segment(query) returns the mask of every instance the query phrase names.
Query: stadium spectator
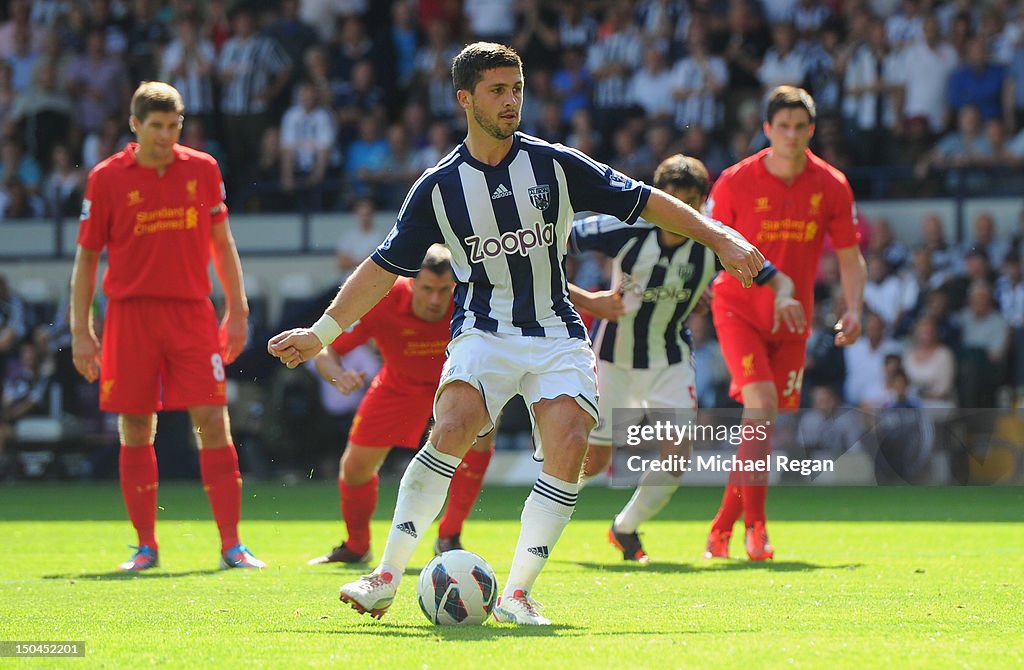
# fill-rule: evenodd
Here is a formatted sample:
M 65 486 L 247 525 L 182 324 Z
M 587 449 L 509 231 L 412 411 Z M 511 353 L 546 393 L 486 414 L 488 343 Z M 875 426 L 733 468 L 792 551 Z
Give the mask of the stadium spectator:
M 864 448 L 863 442 L 868 432 L 861 414 L 843 406 L 841 394 L 838 387 L 830 385 L 817 385 L 810 388 L 810 408 L 801 414 L 798 419 L 795 443 L 808 452 L 824 451 L 828 457 L 837 458 L 853 448 Z
M 76 121 L 86 133 L 97 132 L 108 117 L 118 115 L 129 92 L 128 73 L 121 59 L 107 50 L 107 45 L 104 31 L 97 27 L 89 30 L 86 36 L 85 51 L 73 59 L 68 66 L 66 82 L 68 92 L 77 103 Z
M 1018 394 L 1024 392 L 1024 277 L 1022 273 L 1020 257 L 1015 250 L 1004 257 L 1000 275 L 996 282 L 994 289 L 995 297 L 1001 313 L 1009 328 L 1010 350 L 1012 358 L 1010 369 L 1009 382 L 1018 390 Z
M 516 28 L 512 44 L 522 56 L 524 63 L 527 67 L 535 66 L 541 68 L 548 68 L 559 59 L 559 35 L 557 27 L 559 15 L 555 9 L 542 6 L 541 0 L 517 0 L 516 5 Z
M 998 236 L 995 219 L 991 211 L 983 210 L 976 215 L 972 223 L 971 239 L 965 242 L 960 248 L 959 253 L 965 262 L 972 248 L 976 248 L 983 251 L 990 267 L 995 268 L 1001 265 L 1003 260 L 1011 248 L 1010 240 L 1004 236 Z
M 925 214 L 921 227 L 921 235 L 922 243 L 931 256 L 932 265 L 937 272 L 947 274 L 951 273 L 957 270 L 959 266 L 959 250 L 949 243 L 946 237 L 945 225 L 940 215 L 936 213 Z
M 183 16 L 177 22 L 174 37 L 162 52 L 160 72 L 161 80 L 171 84 L 181 92 L 190 120 L 199 119 L 208 124 L 214 121 L 215 110 L 214 81 L 217 54 L 213 42 L 202 36 L 196 18 L 189 16 Z
M 386 138 L 381 135 L 381 121 L 374 115 L 362 117 L 358 122 L 358 138 L 348 146 L 345 170 L 352 196 L 358 198 L 372 196 L 375 177 L 385 170 L 391 159 L 390 148 Z
M 975 37 L 968 43 L 966 58 L 962 65 L 951 73 L 948 87 L 949 95 L 949 105 L 954 114 L 959 114 L 960 110 L 968 106 L 977 107 L 982 122 L 994 119 L 1004 119 L 1007 124 L 1014 123 L 1012 104 L 1013 91 L 1004 66 L 992 62 L 988 55 L 988 45 L 980 38 Z
M 10 466 L 6 452 L 6 446 L 13 436 L 15 424 L 21 419 L 30 416 L 46 415 L 49 410 L 50 390 L 54 369 L 52 358 L 47 351 L 41 351 L 33 340 L 24 340 L 18 347 L 18 362 L 5 372 L 0 390 L 0 476 L 6 478 L 6 471 Z
M 319 42 L 319 37 L 315 30 L 300 17 L 300 0 L 282 0 L 277 4 L 278 15 L 277 19 L 267 27 L 264 34 L 278 43 L 285 50 L 292 64 L 299 64 L 303 62 L 304 54 Z
M 118 114 L 104 120 L 99 130 L 88 134 L 85 138 L 82 147 L 82 167 L 88 171 L 101 161 L 114 153 L 129 140 L 124 129 L 124 121 Z
M 336 262 L 342 277 L 346 277 L 364 260 L 373 252 L 380 243 L 381 235 L 376 229 L 374 219 L 376 208 L 374 200 L 370 198 L 359 198 L 353 203 L 352 210 L 356 225 L 354 230 L 344 230 L 337 241 L 336 250 Z
M 882 407 L 886 399 L 885 359 L 890 355 L 899 355 L 902 350 L 899 344 L 888 336 L 885 329 L 885 324 L 879 315 L 871 311 L 866 311 L 864 318 L 864 337 L 843 350 L 846 373 L 843 388 L 843 395 L 847 403 L 855 407 L 872 408 Z
M 376 199 L 389 210 L 398 211 L 401 207 L 408 188 L 420 174 L 415 168 L 415 157 L 406 127 L 399 123 L 394 123 L 389 126 L 386 132 L 387 151 L 382 166 L 369 169 L 366 175 L 367 181 L 372 184 L 372 190 L 376 195 Z
M 515 29 L 515 16 L 516 4 L 515 0 L 463 0 L 461 5 L 469 38 L 493 42 L 508 43 Z
M 434 120 L 430 125 L 427 135 L 427 145 L 419 149 L 413 159 L 414 168 L 421 172 L 437 164 L 441 158 L 450 152 L 455 144 L 452 140 L 452 131 L 446 122 L 442 120 Z
M 898 50 L 920 41 L 925 35 L 925 18 L 922 14 L 920 0 L 902 0 L 900 4 L 900 11 L 892 14 L 886 20 L 885 25 L 888 42 Z
M 914 169 L 915 176 L 920 180 L 925 180 L 936 171 L 946 171 L 945 186 L 949 192 L 956 193 L 963 191 L 975 192 L 983 188 L 985 183 L 984 176 L 969 169 L 990 162 L 995 151 L 982 131 L 980 113 L 977 107 L 968 104 L 958 111 L 957 130 L 943 136 L 930 152 L 918 162 Z M 928 184 L 921 184 L 924 189 L 928 189 Z
M 246 200 L 254 179 L 259 157 L 259 145 L 252 139 L 263 136 L 264 131 L 275 123 L 267 116 L 271 104 L 290 82 L 292 64 L 286 52 L 274 40 L 257 34 L 253 10 L 243 4 L 234 8 L 232 16 L 233 36 L 226 41 L 217 61 L 216 70 L 222 85 L 221 110 L 223 117 L 224 138 L 228 161 L 228 169 L 235 197 Z
M 892 332 L 902 315 L 903 301 L 903 293 L 901 283 L 893 268 L 883 255 L 876 253 L 870 253 L 867 258 L 868 279 L 864 287 L 864 304 L 876 314 L 883 321 L 886 332 Z
M 612 5 L 606 9 L 603 33 L 588 47 L 586 67 L 594 83 L 592 108 L 595 128 L 605 137 L 609 137 L 615 128 L 626 120 L 632 100 L 629 91 L 629 77 L 641 63 L 644 46 L 636 27 L 631 21 L 628 6 Z
M 896 105 L 901 84 L 896 80 L 899 54 L 891 51 L 886 40 L 884 25 L 881 20 L 874 18 L 870 21 L 867 41 L 854 50 L 846 67 L 843 85 L 844 91 L 843 116 L 851 131 L 857 137 L 860 157 L 863 163 L 876 164 L 883 162 L 887 149 L 887 140 L 898 130 L 899 114 Z
M 415 61 L 415 74 L 411 90 L 419 92 L 432 116 L 442 118 L 454 117 L 457 107 L 451 95 L 449 67 L 459 48 L 450 35 L 448 23 L 440 18 L 426 25 L 427 42 L 418 50 Z
M 81 207 L 86 175 L 83 170 L 72 163 L 70 152 L 66 145 L 58 144 L 52 148 L 51 167 L 43 182 L 42 194 L 49 214 L 58 217 L 76 217 L 81 211 Z
M 757 73 L 758 79 L 761 84 L 762 92 L 767 93 L 782 85 L 801 86 L 806 78 L 808 69 L 808 63 L 802 50 L 797 49 L 795 28 L 789 23 L 779 23 L 772 28 L 772 45 L 767 51 Z
M 127 47 L 125 53 L 129 75 L 132 82 L 148 81 L 156 79 L 160 70 L 160 55 L 170 40 L 172 34 L 167 25 L 158 15 L 157 0 L 133 0 L 131 16 L 127 31 Z
M 136 553 L 118 569 L 134 572 L 159 566 L 156 527 L 158 472 L 153 442 L 156 409 L 189 409 L 199 439 L 201 476 L 221 538 L 221 568 L 266 568 L 238 539 L 241 502 L 241 476 L 228 422 L 224 364 L 230 364 L 246 346 L 249 312 L 238 254 L 229 228 L 220 172 L 211 156 L 177 145 L 183 108 L 179 92 L 163 82 L 142 83 L 132 97 L 130 125 L 138 140 L 90 173 L 71 282 L 71 315 L 72 345 L 75 367 L 89 383 L 100 379 L 100 409 L 118 413 L 121 438 L 119 469 L 126 507 L 139 538 Z M 95 291 L 95 275 L 102 250 L 109 251 L 103 290 L 110 300 L 102 350 L 90 314 Z M 219 328 L 210 298 L 209 264 L 211 260 L 225 292 L 225 313 Z M 174 339 L 147 337 L 153 329 L 175 334 Z
M 24 300 L 16 292 L 12 291 L 5 275 L 0 274 L 0 375 L 4 374 L 12 357 L 16 355 L 18 343 L 28 334 L 29 318 Z
M 739 98 L 755 91 L 760 97 L 761 83 L 758 74 L 759 68 L 771 43 L 771 34 L 761 22 L 753 7 L 748 2 L 731 2 L 729 6 L 727 22 L 727 35 L 723 55 L 728 64 L 730 88 L 735 89 L 734 96 Z M 727 100 L 727 107 L 731 101 Z
M 568 0 L 559 4 L 559 18 L 557 28 L 560 43 L 563 49 L 577 48 L 585 49 L 595 42 L 598 31 L 598 23 L 590 13 L 584 11 L 584 0 Z
M 911 343 L 903 354 L 903 367 L 924 408 L 956 408 L 955 385 L 955 360 L 951 349 L 939 340 L 938 335 L 937 323 L 931 316 L 925 315 L 914 325 Z
M 687 41 L 687 55 L 675 63 L 672 70 L 672 95 L 675 101 L 675 111 L 674 120 L 676 127 L 681 129 L 692 125 L 699 126 L 710 133 L 718 129 L 724 120 L 723 110 L 720 97 L 729 83 L 729 70 L 724 58 L 708 52 L 706 28 L 702 22 L 694 21 L 690 25 Z
M 49 61 L 41 61 L 36 69 L 33 86 L 18 96 L 10 112 L 10 120 L 17 132 L 25 141 L 28 155 L 35 157 L 48 164 L 52 149 L 57 144 L 71 140 L 72 121 L 74 113 L 74 104 L 70 97 L 58 87 L 56 65 Z
M 920 118 L 925 121 L 930 135 L 942 132 L 946 127 L 948 111 L 948 78 L 957 66 L 958 58 L 956 52 L 941 36 L 937 20 L 931 15 L 923 20 L 923 39 L 914 41 L 903 49 L 893 78 L 902 84 L 903 107 L 901 111 L 902 123 L 909 124 Z
M 961 270 L 948 279 L 944 286 L 949 295 L 950 301 L 950 306 L 953 311 L 958 311 L 967 305 L 971 288 L 974 284 L 979 283 L 991 286 L 996 278 L 996 274 L 985 250 L 979 247 L 971 247 L 964 253 Z
M 671 118 L 673 110 L 673 100 L 671 92 L 673 88 L 673 76 L 665 62 L 665 56 L 661 49 L 649 45 L 644 51 L 643 65 L 634 72 L 629 79 L 629 96 L 632 104 L 643 110 L 648 122 L 656 122 Z
M 351 80 L 354 75 L 352 71 L 356 64 L 365 61 L 372 63 L 375 71 L 386 72 L 387 57 L 383 50 L 377 48 L 361 17 L 356 15 L 348 15 L 342 21 L 342 26 L 338 36 L 339 44 L 334 48 L 331 61 L 332 67 L 332 76 L 345 80 Z
M 232 33 L 232 29 L 227 0 L 207 0 L 203 14 L 200 32 L 201 39 L 209 40 L 213 45 L 218 57 Z
M 369 61 L 362 61 L 352 66 L 352 81 L 339 83 L 336 95 L 334 106 L 338 121 L 338 139 L 341 147 L 346 148 L 357 138 L 360 121 L 370 116 L 384 117 L 385 89 L 379 84 L 373 64 Z
M 958 395 L 961 407 L 974 408 L 996 408 L 996 391 L 1005 380 L 1006 365 L 1009 342 L 1009 329 L 1006 321 L 995 307 L 991 288 L 985 283 L 977 282 L 971 285 L 968 295 L 968 305 L 957 314 L 961 333 L 961 345 L 957 355 L 958 379 Z
M 282 119 L 280 134 L 281 160 L 280 188 L 287 194 L 295 194 L 299 208 L 305 211 L 318 211 L 322 205 L 324 194 L 323 189 L 331 151 L 335 140 L 334 125 L 328 110 L 318 104 L 316 88 L 310 83 L 301 83 L 298 88 L 298 103 L 290 107 Z
M 41 56 L 39 48 L 33 48 L 31 42 L 31 36 L 27 28 L 17 26 L 13 34 L 14 44 L 10 54 L 5 58 L 12 70 L 12 84 L 16 92 L 21 93 L 29 88 L 32 84 L 34 70 Z
M 17 180 L 26 188 L 33 193 L 37 193 L 41 187 L 43 176 L 42 170 L 38 162 L 30 155 L 26 153 L 20 139 L 15 137 L 8 137 L 0 146 L 0 180 L 9 186 L 12 180 Z
M 224 152 L 220 142 L 209 135 L 208 130 L 208 121 L 202 117 L 194 117 L 190 115 L 184 120 L 180 144 L 210 154 L 222 167 L 225 163 Z
M 0 59 L 5 61 L 15 52 L 17 39 L 16 34 L 20 32 L 27 34 L 29 39 L 29 51 L 37 51 L 41 48 L 45 33 L 44 26 L 32 20 L 31 13 L 32 3 L 28 0 L 11 0 L 8 5 L 7 10 L 8 19 L 0 25 Z

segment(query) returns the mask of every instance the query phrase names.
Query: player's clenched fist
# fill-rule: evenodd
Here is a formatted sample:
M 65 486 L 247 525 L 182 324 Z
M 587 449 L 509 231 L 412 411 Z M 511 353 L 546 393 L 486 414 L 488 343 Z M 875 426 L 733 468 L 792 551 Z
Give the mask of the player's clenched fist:
M 754 245 L 738 234 L 727 234 L 722 236 L 714 251 L 718 255 L 725 270 L 739 280 L 746 289 L 752 285 L 753 280 L 763 268 L 765 259 L 761 253 Z
M 311 329 L 299 328 L 283 332 L 275 336 L 268 341 L 268 352 L 279 359 L 289 368 L 294 368 L 303 362 L 311 359 L 323 349 L 323 344 L 318 336 Z

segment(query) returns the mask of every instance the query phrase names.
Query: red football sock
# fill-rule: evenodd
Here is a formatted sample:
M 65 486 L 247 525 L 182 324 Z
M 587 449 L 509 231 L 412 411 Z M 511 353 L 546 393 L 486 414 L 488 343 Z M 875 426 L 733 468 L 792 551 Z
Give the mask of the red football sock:
M 348 486 L 339 478 L 338 482 L 340 497 L 341 513 L 346 525 L 348 536 L 344 543 L 354 552 L 362 554 L 368 551 L 370 547 L 370 521 L 378 500 L 379 475 L 375 474 L 368 482 L 357 486 Z
M 766 505 L 768 473 L 766 469 L 762 472 L 741 472 L 742 501 L 744 520 L 747 527 L 751 526 L 757 522 L 766 522 Z M 751 427 L 758 429 L 763 426 L 763 431 L 742 442 L 739 447 L 736 458 L 740 461 L 757 461 L 766 462 L 771 452 L 771 437 L 773 425 L 769 423 L 751 422 L 744 421 L 744 427 Z
M 158 547 L 155 533 L 158 487 L 158 469 L 155 451 L 152 443 L 141 447 L 128 447 L 121 445 L 119 456 L 120 485 L 129 517 L 138 535 L 138 546 L 148 546 L 156 550 Z
M 242 484 L 236 449 L 232 443 L 222 448 L 210 449 L 201 449 L 199 453 L 201 476 L 204 488 L 210 501 L 212 512 L 220 534 L 223 553 L 239 543 L 238 528 L 240 517 Z
M 483 480 L 493 453 L 493 448 L 486 452 L 470 450 L 466 453 L 450 484 L 447 508 L 439 524 L 438 537 L 450 537 L 460 533 L 464 523 L 471 512 L 482 488 Z
M 743 513 L 743 501 L 742 490 L 738 485 L 738 473 L 730 473 L 728 484 L 724 491 L 722 500 L 719 510 L 712 523 L 712 529 L 722 532 L 731 533 L 735 523 Z

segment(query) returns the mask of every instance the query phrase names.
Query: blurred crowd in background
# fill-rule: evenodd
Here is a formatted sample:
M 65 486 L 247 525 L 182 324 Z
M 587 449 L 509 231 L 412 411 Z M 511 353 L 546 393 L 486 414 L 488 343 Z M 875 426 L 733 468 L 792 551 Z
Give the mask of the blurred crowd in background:
M 410 183 L 462 139 L 465 121 L 450 85 L 450 60 L 466 42 L 482 39 L 512 44 L 525 62 L 526 92 L 522 130 L 547 140 L 572 145 L 636 178 L 649 180 L 660 160 L 678 151 L 701 158 L 713 175 L 767 145 L 761 129 L 763 95 L 778 84 L 804 85 L 816 98 L 819 114 L 812 149 L 849 175 L 857 197 L 1019 195 L 1024 182 L 1024 3 L 1008 0 L 562 0 L 248 0 L 9 0 L 0 3 L 0 220 L 77 217 L 88 170 L 128 142 L 128 100 L 139 80 L 166 80 L 181 90 L 187 107 L 182 143 L 214 154 L 222 167 L 232 212 L 354 212 L 363 223 L 399 208 Z M 1024 211 L 1016 236 L 997 235 L 992 215 L 983 211 L 970 223 L 964 240 L 946 239 L 949 221 L 922 211 L 914 243 L 897 241 L 886 220 L 859 221 L 869 269 L 864 338 L 846 351 L 831 346 L 831 325 L 842 310 L 835 258 L 823 257 L 803 388 L 807 407 L 1002 407 L 1024 398 Z M 93 427 L 83 433 L 109 437 L 111 424 L 96 411 L 95 390 L 81 383 L 70 362 L 65 302 L 37 300 L 0 278 L 0 371 L 4 376 L 0 422 L 0 463 L 22 417 L 61 414 Z M 358 397 L 340 403 L 305 371 L 283 374 L 264 359 L 261 337 L 320 313 L 324 296 L 318 295 L 278 316 L 253 309 L 253 346 L 237 367 L 244 412 L 232 414 L 242 438 L 272 444 L 318 425 L 333 459 Z M 701 403 L 709 407 L 728 406 L 727 376 L 708 317 L 691 318 Z M 377 244 L 370 223 L 343 233 L 338 262 L 342 277 Z M 595 258 L 571 259 L 576 282 L 591 289 L 607 285 L 608 269 Z

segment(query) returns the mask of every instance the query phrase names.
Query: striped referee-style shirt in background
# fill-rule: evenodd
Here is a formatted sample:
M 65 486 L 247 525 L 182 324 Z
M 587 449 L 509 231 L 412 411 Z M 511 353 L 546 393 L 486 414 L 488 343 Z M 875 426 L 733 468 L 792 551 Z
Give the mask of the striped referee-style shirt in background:
M 643 220 L 630 227 L 610 216 L 591 216 L 574 222 L 570 239 L 572 252 L 597 251 L 613 259 L 611 286 L 621 291 L 624 313 L 615 321 L 598 321 L 594 331 L 594 348 L 599 358 L 625 368 L 640 369 L 663 367 L 689 360 L 691 354 L 689 334 L 683 324 L 719 268 L 717 257 L 710 249 L 688 238 L 676 246 L 664 244 L 660 229 Z
M 218 61 L 218 68 L 221 72 L 234 70 L 238 74 L 223 85 L 221 110 L 224 114 L 237 116 L 259 114 L 266 111 L 268 101 L 261 100 L 257 97 L 258 93 L 268 88 L 274 75 L 290 66 L 291 62 L 287 54 L 275 40 L 259 35 L 253 35 L 243 39 L 235 37 L 228 40 L 224 45 Z

